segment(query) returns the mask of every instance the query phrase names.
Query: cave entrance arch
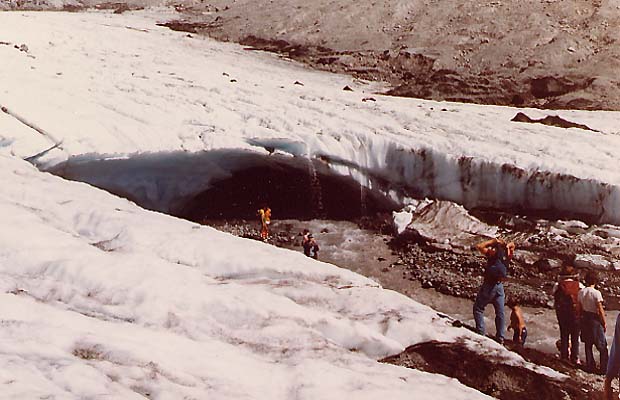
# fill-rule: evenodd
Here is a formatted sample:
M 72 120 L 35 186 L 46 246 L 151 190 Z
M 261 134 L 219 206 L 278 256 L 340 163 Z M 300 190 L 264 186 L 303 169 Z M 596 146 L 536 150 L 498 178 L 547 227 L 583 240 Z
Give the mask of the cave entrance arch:
M 400 205 L 381 191 L 370 189 L 360 184 L 350 176 L 339 174 L 325 162 L 314 159 L 275 154 L 267 155 L 241 150 L 216 150 L 207 152 L 195 153 L 177 152 L 142 154 L 124 158 L 106 158 L 94 156 L 75 158 L 53 168 L 51 172 L 69 179 L 85 182 L 131 200 L 145 208 L 158 211 L 197 222 L 218 219 L 255 219 L 257 209 L 263 205 L 270 205 L 276 219 L 314 219 L 351 220 L 397 209 Z

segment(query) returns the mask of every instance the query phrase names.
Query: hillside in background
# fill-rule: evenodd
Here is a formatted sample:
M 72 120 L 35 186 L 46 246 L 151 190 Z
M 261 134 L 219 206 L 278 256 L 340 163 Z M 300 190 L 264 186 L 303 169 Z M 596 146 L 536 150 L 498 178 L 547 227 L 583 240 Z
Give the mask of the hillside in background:
M 620 106 L 620 42 L 620 4 L 610 0 L 572 0 L 482 1 L 384 0 L 321 0 L 309 2 L 301 0 L 197 0 L 173 2 L 141 0 L 105 3 L 91 0 L 4 0 L 4 8 L 77 8 L 96 5 L 123 9 L 122 2 L 134 7 L 171 3 L 184 13 L 176 28 L 205 33 L 220 40 L 240 42 L 254 47 L 286 53 L 292 57 L 322 69 L 349 73 L 364 79 L 387 81 L 392 87 L 391 94 L 431 99 L 548 108 L 619 110 Z
M 206 30 L 212 37 L 261 45 L 263 40 L 275 40 L 308 47 L 295 56 L 325 69 L 350 72 L 363 78 L 385 80 L 394 86 L 393 94 L 431 99 L 550 108 L 619 109 L 620 105 L 620 50 L 619 39 L 620 11 L 617 2 L 580 0 L 477 1 L 463 0 L 446 1 L 364 0 L 360 1 L 244 0 L 215 0 L 210 7 L 198 6 L 187 9 L 193 12 L 206 9 L 220 11 L 198 18 L 210 23 Z M 287 46 L 280 42 L 276 46 Z

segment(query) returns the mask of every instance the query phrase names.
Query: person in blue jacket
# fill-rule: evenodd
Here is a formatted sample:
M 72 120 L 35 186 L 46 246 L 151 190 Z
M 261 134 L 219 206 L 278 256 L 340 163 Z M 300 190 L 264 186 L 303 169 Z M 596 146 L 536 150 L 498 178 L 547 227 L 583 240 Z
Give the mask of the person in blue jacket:
M 613 379 L 619 377 L 620 373 L 620 313 L 616 320 L 613 340 L 610 353 L 607 364 L 606 375 L 604 386 L 604 399 L 609 400 L 613 399 L 612 383 Z M 618 396 L 614 397 L 617 400 Z
M 484 310 L 488 304 L 492 304 L 495 310 L 496 341 L 503 345 L 505 332 L 505 316 L 504 311 L 505 295 L 502 281 L 506 279 L 509 262 L 512 258 L 514 254 L 515 244 L 511 242 L 507 243 L 501 239 L 491 239 L 476 245 L 476 249 L 487 258 L 487 263 L 484 274 L 484 281 L 478 293 L 473 307 L 473 311 L 476 327 L 476 331 L 480 334 L 485 335 Z

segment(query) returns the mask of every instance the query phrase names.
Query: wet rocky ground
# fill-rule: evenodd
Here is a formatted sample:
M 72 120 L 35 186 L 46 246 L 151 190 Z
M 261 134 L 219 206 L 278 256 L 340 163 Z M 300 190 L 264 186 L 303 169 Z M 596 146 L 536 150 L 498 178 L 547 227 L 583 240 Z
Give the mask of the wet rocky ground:
M 524 304 L 524 313 L 529 332 L 526 348 L 513 348 L 528 361 L 554 369 L 567 375 L 567 379 L 559 381 L 525 370 L 498 363 L 464 348 L 463 344 L 431 342 L 413 346 L 402 353 L 383 361 L 454 377 L 466 384 L 500 399 L 542 398 L 549 399 L 593 399 L 601 393 L 603 378 L 559 360 L 554 344 L 559 335 L 550 293 L 561 263 L 577 255 L 582 273 L 588 268 L 598 268 L 602 279 L 601 288 L 607 303 L 609 326 L 613 326 L 616 317 L 618 278 L 613 268 L 618 240 L 615 226 L 589 226 L 578 221 L 551 220 L 486 211 L 470 213 L 459 208 L 456 213 L 446 213 L 454 219 L 452 226 L 464 226 L 456 221 L 460 218 L 470 218 L 467 226 L 480 234 L 434 230 L 420 223 L 424 213 L 414 210 L 412 221 L 400 235 L 395 234 L 391 216 L 385 215 L 361 218 L 354 222 L 322 220 L 273 220 L 269 243 L 301 252 L 301 231 L 306 228 L 313 232 L 321 247 L 319 259 L 354 271 L 374 279 L 385 288 L 395 290 L 435 309 L 455 324 L 471 328 L 473 324 L 471 313 L 472 301 L 482 280 L 483 259 L 472 250 L 473 244 L 486 238 L 481 233 L 488 232 L 488 227 L 499 236 L 515 241 L 518 249 L 506 287 L 507 294 Z M 259 224 L 255 221 L 239 220 L 211 221 L 205 223 L 238 236 L 259 240 Z M 494 331 L 490 306 L 486 313 L 488 330 Z M 446 202 L 436 202 L 434 206 L 443 211 L 454 206 Z M 442 220 L 433 214 L 432 220 L 443 226 Z M 422 204 L 423 208 L 434 202 Z

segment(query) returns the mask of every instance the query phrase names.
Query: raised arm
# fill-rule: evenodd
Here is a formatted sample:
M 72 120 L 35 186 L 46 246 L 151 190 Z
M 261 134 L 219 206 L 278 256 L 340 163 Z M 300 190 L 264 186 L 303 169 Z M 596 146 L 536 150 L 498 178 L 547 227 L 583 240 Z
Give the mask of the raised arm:
M 501 242 L 498 239 L 494 238 L 480 243 L 476 245 L 476 248 L 482 255 L 487 256 L 494 245 L 495 245 Z

